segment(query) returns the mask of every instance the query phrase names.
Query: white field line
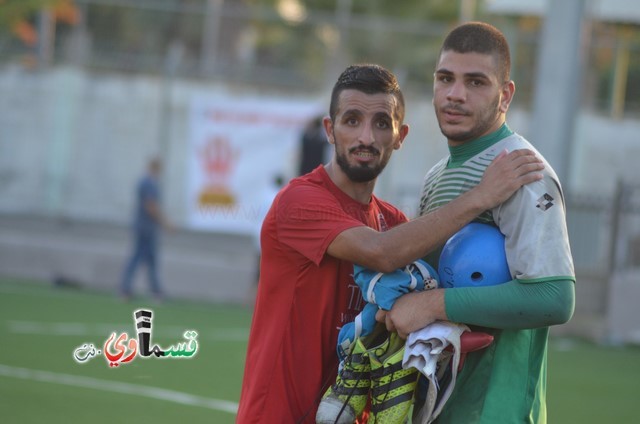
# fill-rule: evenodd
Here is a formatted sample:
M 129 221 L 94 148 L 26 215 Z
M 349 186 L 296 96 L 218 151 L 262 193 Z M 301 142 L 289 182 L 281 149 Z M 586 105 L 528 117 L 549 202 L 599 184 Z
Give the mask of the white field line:
M 86 294 L 79 290 L 78 291 L 70 289 L 68 291 L 64 289 L 58 290 L 54 290 L 52 284 L 47 285 L 39 285 L 32 287 L 18 287 L 16 286 L 12 287 L 0 285 L 0 293 L 5 294 L 14 294 L 37 297 L 45 297 L 45 296 L 49 298 L 54 297 L 58 298 L 61 297 L 67 297 L 69 293 Z M 44 294 L 39 288 L 51 288 L 51 290 L 47 290 Z M 104 296 L 104 299 L 107 299 L 107 296 Z
M 202 397 L 181 392 L 170 390 L 126 383 L 103 380 L 87 377 L 14 367 L 0 364 L 0 376 L 10 377 L 33 381 L 44 382 L 87 388 L 125 394 L 142 396 L 158 400 L 162 400 L 190 406 L 198 406 L 229 413 L 236 414 L 238 409 L 238 404 L 234 402 Z
M 88 336 L 105 335 L 106 338 L 113 332 L 120 333 L 124 332 L 135 334 L 135 328 L 133 322 L 129 324 L 116 323 L 112 324 L 90 324 L 75 322 L 42 322 L 30 321 L 10 320 L 5 322 L 10 333 L 18 334 L 45 335 L 58 336 Z M 153 334 L 160 337 L 181 337 L 186 330 L 194 330 L 198 332 L 198 338 L 217 341 L 236 342 L 244 342 L 248 340 L 248 329 L 242 328 L 230 328 L 210 331 L 206 333 L 199 332 L 197 328 L 192 328 L 173 326 L 159 326 L 153 329 Z

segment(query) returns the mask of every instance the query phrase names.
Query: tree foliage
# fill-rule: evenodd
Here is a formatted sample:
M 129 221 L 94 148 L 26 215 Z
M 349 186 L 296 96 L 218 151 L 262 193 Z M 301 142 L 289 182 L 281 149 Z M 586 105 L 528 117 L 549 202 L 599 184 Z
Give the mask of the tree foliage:
M 0 0 L 0 32 L 9 32 L 21 39 L 26 44 L 33 45 L 37 42 L 38 36 L 34 23 L 36 16 L 41 10 L 48 9 L 52 12 L 53 18 L 57 21 L 71 24 L 75 24 L 79 18 L 79 14 L 77 9 L 72 0 Z

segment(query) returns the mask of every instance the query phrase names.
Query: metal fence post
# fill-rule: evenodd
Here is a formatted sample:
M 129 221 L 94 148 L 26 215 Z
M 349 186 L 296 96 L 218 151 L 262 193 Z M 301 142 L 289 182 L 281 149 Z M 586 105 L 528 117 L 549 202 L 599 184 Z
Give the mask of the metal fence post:
M 611 225 L 609 245 L 608 268 L 608 273 L 610 277 L 613 274 L 618 266 L 621 265 L 619 255 L 619 234 L 620 222 L 622 217 L 623 205 L 625 198 L 625 185 L 622 180 L 618 180 L 611 210 Z

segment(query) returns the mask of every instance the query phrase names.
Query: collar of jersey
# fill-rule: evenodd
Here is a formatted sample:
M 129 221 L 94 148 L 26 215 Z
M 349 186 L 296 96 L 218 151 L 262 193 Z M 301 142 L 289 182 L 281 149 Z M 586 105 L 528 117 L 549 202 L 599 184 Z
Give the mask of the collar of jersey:
M 498 130 L 474 140 L 457 146 L 449 146 L 450 158 L 446 168 L 453 168 L 458 167 L 482 151 L 501 140 L 513 134 L 513 131 L 509 128 L 505 122 Z

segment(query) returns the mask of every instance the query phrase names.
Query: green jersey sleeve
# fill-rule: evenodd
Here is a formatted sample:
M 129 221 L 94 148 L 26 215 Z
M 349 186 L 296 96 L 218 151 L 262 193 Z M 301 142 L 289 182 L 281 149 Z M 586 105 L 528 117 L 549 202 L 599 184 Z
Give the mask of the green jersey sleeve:
M 455 322 L 501 329 L 520 329 L 535 328 L 566 323 L 572 317 L 575 306 L 575 285 L 573 280 L 552 280 L 535 283 L 525 283 L 515 280 L 499 285 L 480 287 L 466 287 L 445 289 L 445 306 L 448 319 Z

